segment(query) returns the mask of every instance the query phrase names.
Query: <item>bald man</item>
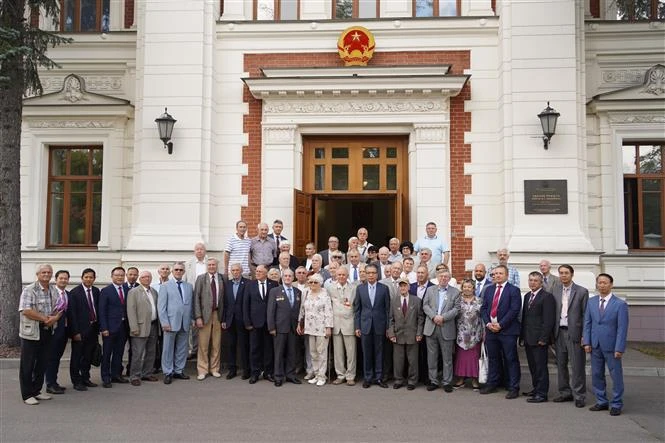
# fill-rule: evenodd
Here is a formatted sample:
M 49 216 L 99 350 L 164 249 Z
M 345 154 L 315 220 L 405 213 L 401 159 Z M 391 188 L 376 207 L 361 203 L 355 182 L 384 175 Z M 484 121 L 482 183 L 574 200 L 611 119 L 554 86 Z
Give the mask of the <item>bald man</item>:
M 127 314 L 130 333 L 130 344 L 132 352 L 130 383 L 134 386 L 141 386 L 141 380 L 154 382 L 158 380 L 153 374 L 153 369 L 156 351 L 159 328 L 157 304 L 158 294 L 156 290 L 150 286 L 152 279 L 152 274 L 148 271 L 142 271 L 139 275 L 139 285 L 129 291 L 127 297 Z

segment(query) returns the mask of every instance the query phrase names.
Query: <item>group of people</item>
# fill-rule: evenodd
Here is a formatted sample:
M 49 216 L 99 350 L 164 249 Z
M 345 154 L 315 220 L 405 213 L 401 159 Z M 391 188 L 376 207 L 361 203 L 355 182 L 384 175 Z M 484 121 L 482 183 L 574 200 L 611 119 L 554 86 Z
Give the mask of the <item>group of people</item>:
M 530 404 L 548 401 L 549 377 L 547 366 L 549 346 L 555 350 L 558 373 L 558 393 L 554 402 L 574 401 L 575 407 L 585 407 L 586 393 L 585 352 L 591 354 L 593 389 L 597 401 L 590 410 L 610 410 L 611 415 L 621 414 L 623 385 L 620 360 L 625 348 L 628 319 L 627 304 L 612 293 L 613 278 L 605 273 L 596 278 L 598 297 L 590 297 L 587 289 L 573 282 L 574 268 L 566 263 L 558 267 L 558 276 L 550 273 L 551 264 L 545 259 L 528 277 L 529 292 L 521 296 L 518 269 L 508 264 L 509 252 L 503 248 L 497 252 L 498 263 L 487 269 L 482 263 L 475 266 L 472 277 L 457 285 L 448 268 L 449 250 L 432 222 L 426 225 L 426 235 L 414 243 L 393 238 L 379 249 L 369 242 L 365 227 L 349 240 L 345 254 L 339 248 L 339 238 L 330 236 L 327 249 L 317 253 L 313 243 L 306 246 L 306 257 L 301 261 L 290 253 L 291 246 L 282 233 L 283 223 L 276 219 L 269 234 L 268 224 L 258 224 L 258 236 L 248 239 L 246 222 L 239 221 L 225 248 L 222 268 L 218 259 L 208 256 L 204 243 L 197 243 L 190 261 L 159 265 L 155 282 L 150 271 L 116 266 L 111 272 L 112 283 L 100 290 L 94 286 L 96 274 L 92 268 L 83 269 L 81 283 L 69 291 L 69 271 L 57 271 L 53 283 L 53 268 L 46 264 L 37 267 L 37 281 L 23 289 L 20 300 L 20 335 L 22 339 L 20 379 L 23 402 L 32 405 L 66 391 L 57 381 L 58 369 L 67 341 L 71 339 L 70 379 L 75 390 L 83 391 L 96 386 L 89 374 L 101 337 L 101 382 L 106 389 L 118 383 L 155 382 L 161 370 L 164 384 L 189 377 L 185 372 L 187 358 L 196 358 L 197 380 L 222 377 L 222 342 L 226 348 L 227 380 L 239 376 L 253 385 L 263 378 L 278 387 L 287 382 L 302 384 L 297 371 L 302 370 L 308 383 L 322 387 L 332 378 L 332 385 L 355 385 L 359 365 L 364 389 L 375 384 L 386 389 L 391 378 L 395 389 L 414 390 L 420 380 L 429 390 L 450 392 L 467 384 L 484 395 L 505 386 L 507 400 L 519 397 L 520 369 L 517 346 L 525 347 L 533 388 L 523 393 Z M 479 382 L 481 347 L 485 347 L 489 364 L 485 386 Z M 606 397 L 605 364 L 613 380 L 613 398 Z M 126 368 L 122 364 L 127 340 L 130 344 Z M 46 393 L 41 392 L 46 377 Z

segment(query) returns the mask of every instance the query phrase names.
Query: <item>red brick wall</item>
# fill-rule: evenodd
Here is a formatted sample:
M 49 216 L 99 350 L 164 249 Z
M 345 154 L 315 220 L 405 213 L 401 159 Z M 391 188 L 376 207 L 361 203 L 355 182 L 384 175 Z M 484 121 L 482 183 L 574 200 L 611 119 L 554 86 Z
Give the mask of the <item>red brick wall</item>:
M 463 175 L 464 163 L 471 161 L 470 145 L 464 143 L 464 131 L 471 131 L 471 114 L 464 112 L 464 101 L 470 99 L 470 86 L 468 82 L 459 95 L 450 99 L 451 111 L 450 144 L 451 200 L 452 215 L 451 220 L 451 256 L 455 277 L 459 279 L 464 277 L 464 261 L 472 258 L 472 239 L 465 237 L 465 226 L 472 224 L 472 208 L 464 205 L 464 195 L 471 192 L 471 177 Z M 248 134 L 249 142 L 243 152 L 243 163 L 248 164 L 248 175 L 242 178 L 242 193 L 248 195 L 248 206 L 242 208 L 241 215 L 248 224 L 250 235 L 254 235 L 255 227 L 261 220 L 261 101 L 253 98 L 245 86 L 244 99 L 249 105 L 249 114 L 244 117 L 243 131 Z M 470 67 L 470 51 L 415 51 L 413 52 L 388 52 L 376 53 L 369 65 L 376 66 L 422 65 L 451 64 L 451 74 L 461 74 Z M 260 76 L 260 68 L 295 67 L 301 66 L 314 67 L 340 67 L 342 63 L 337 53 L 295 54 L 270 53 L 272 54 L 244 54 L 244 69 L 252 77 Z
M 134 14 L 135 0 L 125 0 L 124 13 L 124 29 L 128 29 L 132 27 L 134 20 Z

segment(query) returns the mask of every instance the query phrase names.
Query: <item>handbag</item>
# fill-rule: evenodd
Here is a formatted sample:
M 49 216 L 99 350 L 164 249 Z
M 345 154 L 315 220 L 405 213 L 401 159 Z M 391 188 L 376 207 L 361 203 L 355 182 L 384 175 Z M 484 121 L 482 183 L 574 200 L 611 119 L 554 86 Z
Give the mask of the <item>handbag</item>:
M 487 383 L 488 375 L 488 359 L 484 341 L 481 344 L 481 354 L 479 360 L 479 371 L 478 382 L 482 384 Z
M 102 357 L 102 347 L 98 342 L 93 352 L 91 358 L 91 365 L 98 367 L 101 365 Z

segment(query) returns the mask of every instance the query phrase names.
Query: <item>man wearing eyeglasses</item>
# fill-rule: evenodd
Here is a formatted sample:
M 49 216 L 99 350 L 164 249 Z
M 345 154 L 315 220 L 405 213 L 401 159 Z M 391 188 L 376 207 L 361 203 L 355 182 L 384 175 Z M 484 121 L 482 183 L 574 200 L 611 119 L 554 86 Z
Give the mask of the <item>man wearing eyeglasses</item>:
M 328 240 L 328 249 L 320 251 L 319 254 L 322 257 L 323 267 L 326 267 L 330 262 L 331 258 L 334 256 L 332 255 L 341 256 L 342 262 L 344 261 L 344 256 L 343 252 L 339 250 L 339 239 L 335 236 L 331 236 Z
M 188 380 L 189 376 L 184 373 L 188 350 L 188 333 L 192 322 L 193 294 L 193 288 L 191 284 L 184 280 L 185 266 L 184 262 L 176 262 L 173 267 L 173 278 L 160 287 L 158 298 L 159 319 L 164 333 L 162 356 L 162 368 L 164 375 L 164 384 L 171 384 L 173 379 Z

